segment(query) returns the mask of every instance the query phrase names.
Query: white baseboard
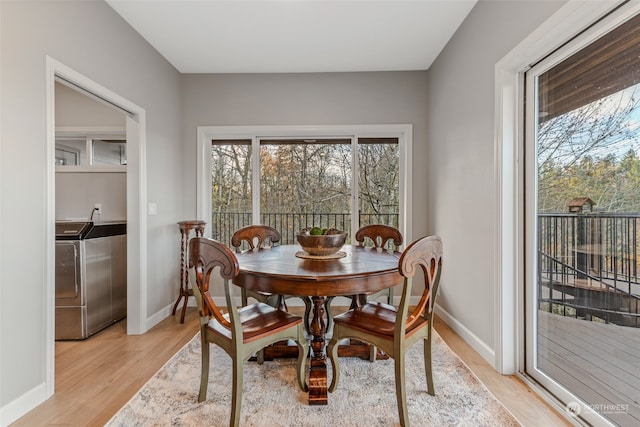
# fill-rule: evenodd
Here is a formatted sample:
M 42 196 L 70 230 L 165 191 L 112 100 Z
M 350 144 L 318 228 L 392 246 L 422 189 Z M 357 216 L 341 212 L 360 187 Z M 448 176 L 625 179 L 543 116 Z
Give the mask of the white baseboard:
M 1 408 L 0 409 L 0 427 L 6 427 L 48 399 L 46 392 L 47 387 L 45 383 L 41 383 L 35 387 Z
M 436 315 L 442 320 L 464 340 L 468 344 L 488 362 L 492 367 L 496 368 L 495 354 L 495 350 L 490 347 L 483 341 L 456 319 L 452 316 L 440 306 L 436 303 L 435 311 Z
M 164 307 L 156 312 L 146 319 L 147 331 L 148 331 L 163 320 L 170 316 L 172 311 L 173 306 L 175 302 Z M 176 315 L 179 315 L 183 304 L 180 304 L 176 310 Z M 196 306 L 195 301 L 193 301 L 193 306 Z M 189 303 L 188 306 L 192 306 Z

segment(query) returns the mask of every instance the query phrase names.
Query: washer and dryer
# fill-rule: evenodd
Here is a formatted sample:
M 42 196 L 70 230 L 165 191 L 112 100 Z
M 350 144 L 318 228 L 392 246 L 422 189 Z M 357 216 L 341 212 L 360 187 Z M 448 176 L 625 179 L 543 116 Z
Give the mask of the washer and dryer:
M 84 339 L 118 321 L 126 317 L 127 270 L 126 265 L 126 222 L 115 222 L 96 224 L 92 222 L 58 221 L 56 225 L 55 278 L 55 336 L 56 340 L 71 340 Z

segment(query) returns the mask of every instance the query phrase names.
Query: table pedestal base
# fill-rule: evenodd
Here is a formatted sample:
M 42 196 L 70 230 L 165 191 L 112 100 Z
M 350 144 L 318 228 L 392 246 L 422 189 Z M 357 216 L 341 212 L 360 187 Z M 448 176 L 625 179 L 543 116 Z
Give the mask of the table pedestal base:
M 325 357 L 319 358 L 314 357 L 310 359 L 310 364 L 309 385 L 308 383 L 309 393 L 308 397 L 309 401 L 309 405 L 328 405 L 327 390 L 327 369 Z
M 326 327 L 324 320 L 326 297 L 312 296 L 313 306 L 313 318 L 309 326 L 309 332 L 312 336 L 310 343 L 309 370 L 308 397 L 310 405 L 327 405 L 328 401 L 327 394 L 327 369 L 325 347 L 326 349 Z M 366 360 L 370 359 L 371 345 L 353 340 L 347 345 L 338 346 L 338 357 L 359 357 Z M 289 346 L 285 341 L 263 348 L 263 354 L 264 360 L 271 360 L 282 357 L 298 357 L 298 346 Z M 387 355 L 383 354 L 378 350 L 376 359 L 388 359 Z
M 279 343 L 263 348 L 264 361 L 272 361 L 279 358 L 297 358 L 298 354 L 298 347 L 295 345 L 279 344 Z M 370 352 L 370 345 L 365 343 L 358 342 L 354 340 L 351 344 L 341 345 L 338 348 L 338 357 L 358 357 L 364 360 L 369 360 Z M 389 356 L 377 349 L 376 360 L 385 360 L 389 358 Z M 251 357 L 249 361 L 257 361 L 256 357 Z
M 327 302 L 336 296 L 348 296 L 372 293 L 403 283 L 404 278 L 399 272 L 398 266 L 401 254 L 398 252 L 346 245 L 341 249 L 348 255 L 344 258 L 320 261 L 304 259 L 294 256 L 300 249 L 299 245 L 276 245 L 267 250 L 245 251 L 237 255 L 239 271 L 232 283 L 250 291 L 262 291 L 277 295 L 290 295 L 302 297 L 305 301 L 305 311 L 311 298 L 312 317 L 303 319 L 309 342 L 309 405 L 327 405 L 327 373 L 328 358 L 326 354 L 327 336 Z M 371 347 L 364 344 L 352 342 L 350 346 L 337 348 L 338 357 L 357 357 L 370 360 Z M 281 346 L 264 348 L 263 354 L 265 359 L 294 356 L 297 350 Z M 363 298 L 351 298 L 355 306 L 364 302 Z M 387 357 L 378 353 L 379 358 Z

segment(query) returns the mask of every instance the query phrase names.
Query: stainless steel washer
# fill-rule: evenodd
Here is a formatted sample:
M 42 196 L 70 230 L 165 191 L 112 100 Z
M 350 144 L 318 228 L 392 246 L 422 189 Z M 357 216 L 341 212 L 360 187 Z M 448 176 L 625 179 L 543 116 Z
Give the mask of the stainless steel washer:
M 89 222 L 56 222 L 56 325 L 55 330 L 56 340 L 84 339 L 126 316 L 126 222 L 96 224 Z

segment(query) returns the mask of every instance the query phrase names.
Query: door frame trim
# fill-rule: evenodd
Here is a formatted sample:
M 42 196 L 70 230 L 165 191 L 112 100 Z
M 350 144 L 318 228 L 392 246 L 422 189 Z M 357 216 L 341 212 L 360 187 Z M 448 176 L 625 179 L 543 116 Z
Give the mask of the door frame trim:
M 46 233 L 45 300 L 46 358 L 44 362 L 46 390 L 46 399 L 54 394 L 55 388 L 55 163 L 55 84 L 57 76 L 113 106 L 130 113 L 126 115 L 127 152 L 128 156 L 126 185 L 127 197 L 127 329 L 127 334 L 142 334 L 148 330 L 147 321 L 147 241 L 146 237 L 147 221 L 145 208 L 147 199 L 146 170 L 146 113 L 144 109 L 99 84 L 47 55 L 45 72 L 46 90 L 46 181 Z

